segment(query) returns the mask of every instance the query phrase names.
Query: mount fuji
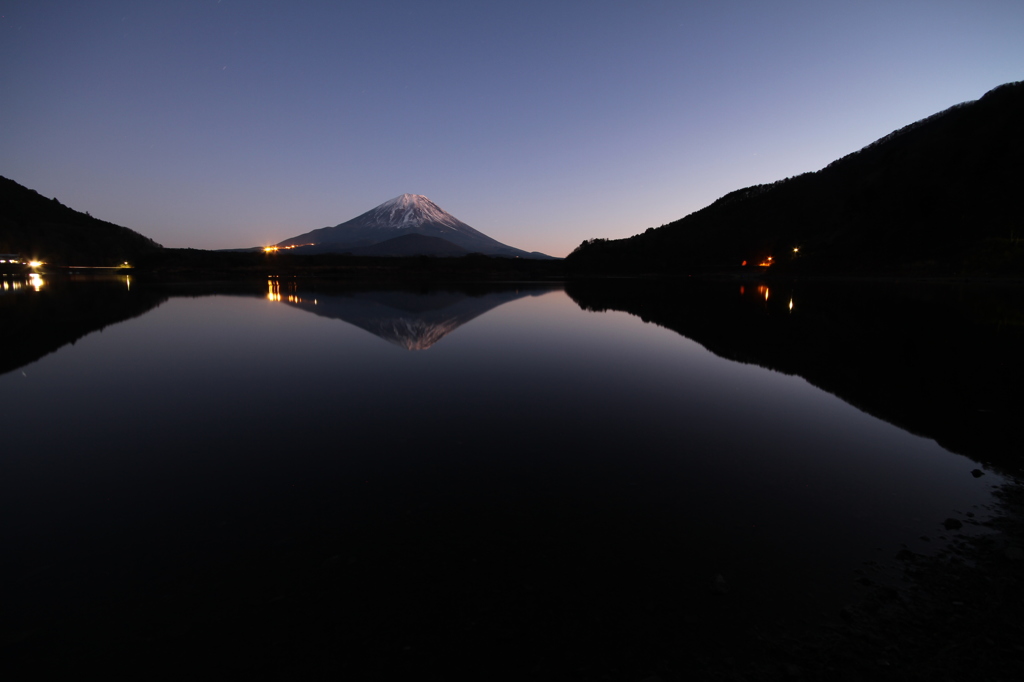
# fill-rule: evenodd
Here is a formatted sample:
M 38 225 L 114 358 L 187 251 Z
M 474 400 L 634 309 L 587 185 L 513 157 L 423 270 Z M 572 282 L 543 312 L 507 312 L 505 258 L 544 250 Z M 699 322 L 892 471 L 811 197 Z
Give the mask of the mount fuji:
M 336 226 L 317 229 L 280 242 L 276 247 L 292 249 L 297 254 L 332 253 L 350 253 L 354 255 L 399 256 L 421 255 L 450 256 L 478 253 L 492 256 L 547 259 L 552 257 L 538 252 L 527 252 L 504 244 L 482 233 L 459 220 L 422 195 L 404 194 Z

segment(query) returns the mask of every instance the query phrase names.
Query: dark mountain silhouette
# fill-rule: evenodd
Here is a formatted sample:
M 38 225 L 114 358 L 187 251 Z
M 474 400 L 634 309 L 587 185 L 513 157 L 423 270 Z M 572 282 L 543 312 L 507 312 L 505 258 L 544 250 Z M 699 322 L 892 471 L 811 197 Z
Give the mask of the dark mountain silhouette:
M 1021 426 L 1024 420 L 1024 294 L 1016 287 L 920 284 L 895 288 L 891 283 L 722 283 L 712 282 L 603 279 L 569 282 L 565 292 L 585 310 L 621 310 L 679 333 L 724 358 L 794 374 L 866 412 L 916 434 L 931 438 L 947 449 L 1018 475 L 1024 467 Z
M 58 265 L 80 265 L 111 266 L 127 261 L 131 262 L 141 255 L 149 254 L 162 248 L 156 242 L 130 229 L 97 219 L 63 205 L 56 198 L 49 199 L 9 179 L 0 177 L 0 253 L 12 253 Z
M 538 295 L 551 289 L 540 287 L 501 287 L 481 290 L 477 289 L 453 288 L 421 290 L 416 291 L 360 289 L 308 292 L 283 292 L 279 300 L 322 317 L 342 320 L 407 350 L 426 350 L 460 326 L 500 305 L 530 295 Z
M 896 131 L 820 170 L 773 183 L 740 189 L 679 220 L 623 240 L 587 240 L 569 256 L 566 263 L 577 271 L 659 272 L 668 273 L 739 267 L 744 261 L 753 266 L 773 257 L 774 268 L 800 272 L 901 273 L 905 274 L 1024 273 L 1024 228 L 1020 223 L 1019 197 L 1024 176 L 1024 81 L 998 86 L 977 101 L 961 104 Z
M 276 246 L 288 247 L 295 253 L 355 253 L 356 250 L 407 235 L 417 235 L 444 240 L 469 252 L 495 256 L 527 258 L 551 258 L 536 252 L 528 252 L 505 245 L 472 228 L 445 211 L 422 195 L 404 194 L 337 226 L 321 228 L 283 241 Z M 411 241 L 401 244 L 402 254 L 371 254 L 376 255 L 438 255 L 430 252 L 438 250 L 436 242 Z M 440 255 L 455 255 L 449 252 Z

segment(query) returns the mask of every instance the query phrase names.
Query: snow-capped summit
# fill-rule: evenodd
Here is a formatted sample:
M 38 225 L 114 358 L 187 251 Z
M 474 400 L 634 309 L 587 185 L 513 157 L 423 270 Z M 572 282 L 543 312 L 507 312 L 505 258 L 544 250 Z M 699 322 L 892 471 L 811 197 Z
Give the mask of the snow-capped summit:
M 317 229 L 280 242 L 277 247 L 291 247 L 298 253 L 335 253 L 358 252 L 368 246 L 379 245 L 374 249 L 387 251 L 385 243 L 406 235 L 417 234 L 446 241 L 471 253 L 511 257 L 548 258 L 542 254 L 525 252 L 497 241 L 467 225 L 442 209 L 424 195 L 403 194 L 339 225 Z M 404 240 L 402 252 L 390 255 L 417 255 L 408 253 L 409 243 Z M 425 255 L 438 255 L 438 242 L 434 242 L 434 252 Z
M 430 223 L 447 225 L 454 229 L 463 224 L 431 201 L 426 196 L 413 194 L 404 194 L 381 204 L 372 211 L 375 220 L 379 222 L 381 226 L 402 228 L 415 227 Z

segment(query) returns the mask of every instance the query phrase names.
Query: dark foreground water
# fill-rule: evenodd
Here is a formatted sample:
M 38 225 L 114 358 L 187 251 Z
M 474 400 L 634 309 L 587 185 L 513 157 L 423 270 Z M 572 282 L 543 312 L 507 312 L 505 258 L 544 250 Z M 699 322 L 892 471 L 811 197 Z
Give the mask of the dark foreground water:
M 714 333 L 748 314 L 781 326 L 799 322 L 801 293 L 729 284 L 674 295 L 643 290 L 628 298 L 607 290 L 526 285 L 387 289 L 280 281 L 207 286 L 146 286 L 122 278 L 109 281 L 48 281 L 0 291 L 4 363 L 0 377 L 0 492 L 4 651 L 8 660 L 30 669 L 146 671 L 146 675 L 303 679 L 331 674 L 383 680 L 396 672 L 436 675 L 468 670 L 486 678 L 636 679 L 714 665 L 745 652 L 764 629 L 835 617 L 856 592 L 855 571 L 866 567 L 880 580 L 901 548 L 932 552 L 952 535 L 941 523 L 951 517 L 966 523 L 959 532 L 980 532 L 999 472 L 961 454 L 867 413 L 888 415 L 885 387 L 857 398 L 863 411 L 756 356 L 759 336 L 723 351 Z M 819 384 L 862 375 L 853 352 L 825 378 L 808 373 Z M 699 343 L 670 329 L 673 318 L 710 332 Z M 711 315 L 698 302 L 720 300 L 742 307 Z M 800 340 L 767 335 L 762 346 L 793 348 Z M 809 301 L 828 287 L 805 285 Z M 843 318 L 853 331 L 869 323 Z

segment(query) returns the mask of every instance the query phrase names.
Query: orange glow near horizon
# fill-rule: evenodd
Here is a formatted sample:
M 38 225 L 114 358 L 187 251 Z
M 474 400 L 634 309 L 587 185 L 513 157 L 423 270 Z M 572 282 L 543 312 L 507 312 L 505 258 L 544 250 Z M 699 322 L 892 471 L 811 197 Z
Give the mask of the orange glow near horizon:
M 276 252 L 280 250 L 288 250 L 298 248 L 304 246 L 311 246 L 315 244 L 311 243 L 307 244 L 301 244 L 285 246 L 267 246 L 262 248 L 265 253 L 271 253 Z
M 772 265 L 774 260 L 772 256 L 768 256 L 766 260 L 758 264 L 762 267 L 767 267 Z

